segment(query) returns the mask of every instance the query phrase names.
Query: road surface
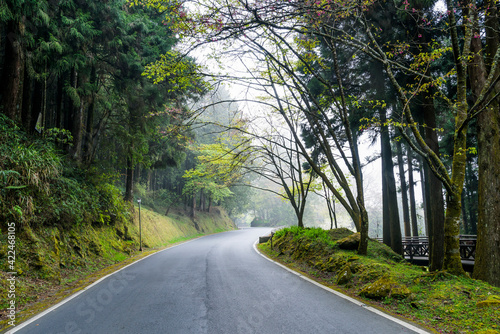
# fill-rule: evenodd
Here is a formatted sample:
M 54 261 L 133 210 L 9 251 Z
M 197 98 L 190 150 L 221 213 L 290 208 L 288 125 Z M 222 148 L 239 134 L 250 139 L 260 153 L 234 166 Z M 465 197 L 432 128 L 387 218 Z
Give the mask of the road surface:
M 256 228 L 237 230 L 203 237 L 159 252 L 128 267 L 110 276 L 31 323 L 18 325 L 12 333 L 49 334 L 148 333 L 207 333 L 212 334 L 231 333 L 281 333 L 285 334 L 300 333 L 357 333 L 368 334 L 415 333 L 411 328 L 368 310 L 313 284 L 269 261 L 255 251 L 253 245 L 259 236 L 267 234 L 271 229 Z

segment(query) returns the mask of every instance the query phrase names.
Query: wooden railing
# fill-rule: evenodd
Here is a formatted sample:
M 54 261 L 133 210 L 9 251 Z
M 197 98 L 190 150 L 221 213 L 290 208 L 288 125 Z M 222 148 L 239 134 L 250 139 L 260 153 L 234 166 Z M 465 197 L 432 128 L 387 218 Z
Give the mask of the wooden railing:
M 419 236 L 417 237 L 403 237 L 402 242 L 404 255 L 412 259 L 415 257 L 429 257 L 429 244 L 428 237 L 424 236 Z M 476 245 L 477 235 L 460 235 L 460 253 L 462 260 L 474 261 Z M 381 237 L 376 240 L 382 241 Z

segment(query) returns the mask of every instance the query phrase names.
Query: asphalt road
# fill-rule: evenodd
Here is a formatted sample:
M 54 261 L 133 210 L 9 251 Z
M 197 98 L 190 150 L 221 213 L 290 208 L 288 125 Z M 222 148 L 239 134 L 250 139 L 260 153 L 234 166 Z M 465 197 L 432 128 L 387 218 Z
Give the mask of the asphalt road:
M 20 329 L 12 332 L 36 334 L 131 333 L 232 333 L 323 333 L 375 333 L 380 334 L 403 333 L 415 333 L 411 328 L 375 313 L 364 307 L 351 302 L 313 284 L 267 260 L 254 250 L 253 245 L 258 237 L 267 233 L 270 229 L 244 229 L 207 236 L 167 249 L 140 261 L 108 277 L 72 299 Z

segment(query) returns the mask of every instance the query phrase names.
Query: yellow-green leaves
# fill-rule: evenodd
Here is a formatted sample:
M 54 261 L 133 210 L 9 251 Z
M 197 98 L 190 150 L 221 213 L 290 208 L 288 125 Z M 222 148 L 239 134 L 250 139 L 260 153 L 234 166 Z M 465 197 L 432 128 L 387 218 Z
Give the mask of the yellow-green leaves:
M 232 193 L 229 188 L 242 177 L 241 170 L 242 165 L 246 162 L 248 155 L 244 154 L 244 138 L 238 135 L 227 133 L 224 137 L 211 144 L 203 144 L 192 147 L 191 151 L 197 155 L 197 163 L 196 167 L 186 171 L 183 177 L 186 179 L 186 184 L 183 190 L 183 194 L 192 194 L 198 191 L 204 191 L 214 200 L 218 201 L 232 195 Z
M 196 85 L 202 84 L 201 77 L 200 78 L 201 67 L 186 57 L 184 57 L 177 51 L 172 50 L 161 56 L 161 58 L 155 62 L 146 66 L 143 75 L 152 80 L 156 84 L 164 81 L 168 81 L 170 87 L 170 91 L 183 91 L 189 89 L 195 88 Z M 204 88 L 199 85 L 196 89 L 200 91 Z

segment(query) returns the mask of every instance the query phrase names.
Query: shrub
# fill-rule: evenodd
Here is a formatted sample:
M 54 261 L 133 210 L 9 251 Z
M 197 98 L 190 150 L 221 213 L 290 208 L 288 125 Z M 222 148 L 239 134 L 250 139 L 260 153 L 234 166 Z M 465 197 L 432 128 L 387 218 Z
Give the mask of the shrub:
M 93 169 L 83 170 L 73 165 L 70 161 L 66 161 L 61 153 L 57 150 L 52 142 L 42 138 L 30 138 L 24 133 L 9 119 L 4 115 L 0 113 L 0 221 L 15 221 L 20 228 L 23 224 L 38 225 L 55 225 L 68 226 L 91 223 L 108 224 L 123 221 L 128 218 L 129 209 L 123 200 L 120 191 L 111 184 L 114 180 L 114 176 L 100 173 Z

